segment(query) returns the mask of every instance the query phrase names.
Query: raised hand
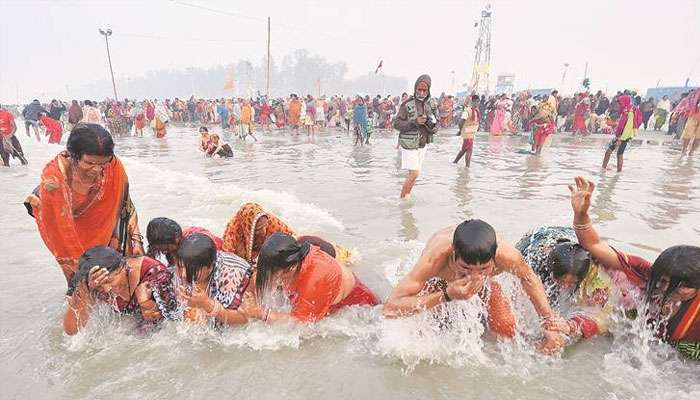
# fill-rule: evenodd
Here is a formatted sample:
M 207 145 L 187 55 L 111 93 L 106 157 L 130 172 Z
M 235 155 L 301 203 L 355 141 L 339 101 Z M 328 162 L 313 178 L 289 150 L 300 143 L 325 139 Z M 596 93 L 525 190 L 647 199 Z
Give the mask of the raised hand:
M 578 215 L 587 215 L 591 202 L 591 197 L 595 187 L 594 183 L 578 175 L 575 179 L 576 186 L 570 184 L 568 187 L 571 193 L 571 203 L 574 213 Z

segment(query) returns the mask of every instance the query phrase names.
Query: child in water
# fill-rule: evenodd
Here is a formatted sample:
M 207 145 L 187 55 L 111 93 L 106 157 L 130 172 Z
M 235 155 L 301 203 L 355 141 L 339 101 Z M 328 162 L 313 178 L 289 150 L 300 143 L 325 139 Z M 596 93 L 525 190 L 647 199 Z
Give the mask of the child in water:
M 200 133 L 199 142 L 199 149 L 204 152 L 206 152 L 207 151 L 210 139 L 210 135 L 207 127 L 203 126 L 202 125 L 199 129 L 199 135 Z

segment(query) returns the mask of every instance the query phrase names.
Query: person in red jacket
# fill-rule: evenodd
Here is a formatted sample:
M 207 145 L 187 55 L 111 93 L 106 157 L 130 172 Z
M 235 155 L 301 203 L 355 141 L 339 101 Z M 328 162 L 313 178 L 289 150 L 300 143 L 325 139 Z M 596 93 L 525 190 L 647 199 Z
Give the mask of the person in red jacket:
M 4 165 L 5 166 L 9 167 L 9 159 L 11 155 L 14 158 L 19 158 L 22 164 L 26 165 L 27 161 L 23 154 L 22 148 L 19 141 L 15 135 L 17 128 L 15 122 L 15 118 L 13 114 L 6 110 L 0 105 L 0 156 Z

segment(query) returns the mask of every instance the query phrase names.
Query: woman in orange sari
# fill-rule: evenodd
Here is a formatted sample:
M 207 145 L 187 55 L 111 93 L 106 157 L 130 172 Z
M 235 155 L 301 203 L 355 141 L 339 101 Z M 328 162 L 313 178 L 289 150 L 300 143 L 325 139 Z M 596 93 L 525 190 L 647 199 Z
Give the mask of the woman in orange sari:
M 335 259 L 342 265 L 352 264 L 354 256 L 350 250 L 340 245 L 329 242 L 317 236 L 298 236 L 287 224 L 271 213 L 267 212 L 258 203 L 247 203 L 242 205 L 228 223 L 224 233 L 222 250 L 233 253 L 244 259 L 253 266 L 257 264 L 258 255 L 263 244 L 270 236 L 276 233 L 284 233 L 292 236 L 301 241 L 306 241 L 318 247 Z
M 301 111 L 302 104 L 296 95 L 292 93 L 292 98 L 289 104 L 288 109 L 288 118 L 289 124 L 294 130 L 298 129 L 300 123 Z
M 223 238 L 223 251 L 234 253 L 245 260 L 252 265 L 255 265 L 260 249 L 262 245 L 268 237 L 275 233 L 283 233 L 294 235 L 293 231 L 290 227 L 275 216 L 267 212 L 258 203 L 247 203 L 242 205 L 226 226 Z
M 110 135 L 102 126 L 95 124 L 80 124 L 73 129 L 67 141 L 67 151 L 63 151 L 46 165 L 42 173 L 40 184 L 28 198 L 25 203 L 30 215 L 34 216 L 42 239 L 59 264 L 68 283 L 76 272 L 79 258 L 86 250 L 96 246 L 109 246 L 126 256 L 143 255 L 142 238 L 139 232 L 137 214 L 129 195 L 127 175 L 121 162 L 113 153 L 114 144 Z

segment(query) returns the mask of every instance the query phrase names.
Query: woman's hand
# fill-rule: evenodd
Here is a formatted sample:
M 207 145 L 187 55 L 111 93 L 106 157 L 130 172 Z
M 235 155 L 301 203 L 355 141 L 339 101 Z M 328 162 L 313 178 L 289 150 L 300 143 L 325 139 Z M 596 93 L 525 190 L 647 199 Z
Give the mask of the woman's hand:
M 553 354 L 558 352 L 562 350 L 565 344 L 565 341 L 561 333 L 553 330 L 544 329 L 543 334 L 543 339 L 538 348 L 538 351 L 545 354 Z
M 134 293 L 139 304 L 143 303 L 147 301 L 151 300 L 153 291 L 152 286 L 150 282 L 145 282 L 138 285 Z
M 106 269 L 101 267 L 98 265 L 91 268 L 88 274 L 87 287 L 90 290 L 95 290 L 99 289 L 106 280 L 109 273 Z
M 81 282 L 71 296 L 67 296 L 67 301 L 70 308 L 74 310 L 90 305 L 94 302 L 94 300 L 85 282 Z
M 213 301 L 211 300 L 206 292 L 195 285 L 193 285 L 191 292 L 189 295 L 183 286 L 178 287 L 178 294 L 182 299 L 188 307 L 202 309 L 206 312 L 212 308 L 211 304 Z
M 571 202 L 572 208 L 575 214 L 580 216 L 587 215 L 590 207 L 592 194 L 595 188 L 595 184 L 591 181 L 587 180 L 581 176 L 575 177 L 576 188 L 572 185 L 568 186 L 571 193 Z

